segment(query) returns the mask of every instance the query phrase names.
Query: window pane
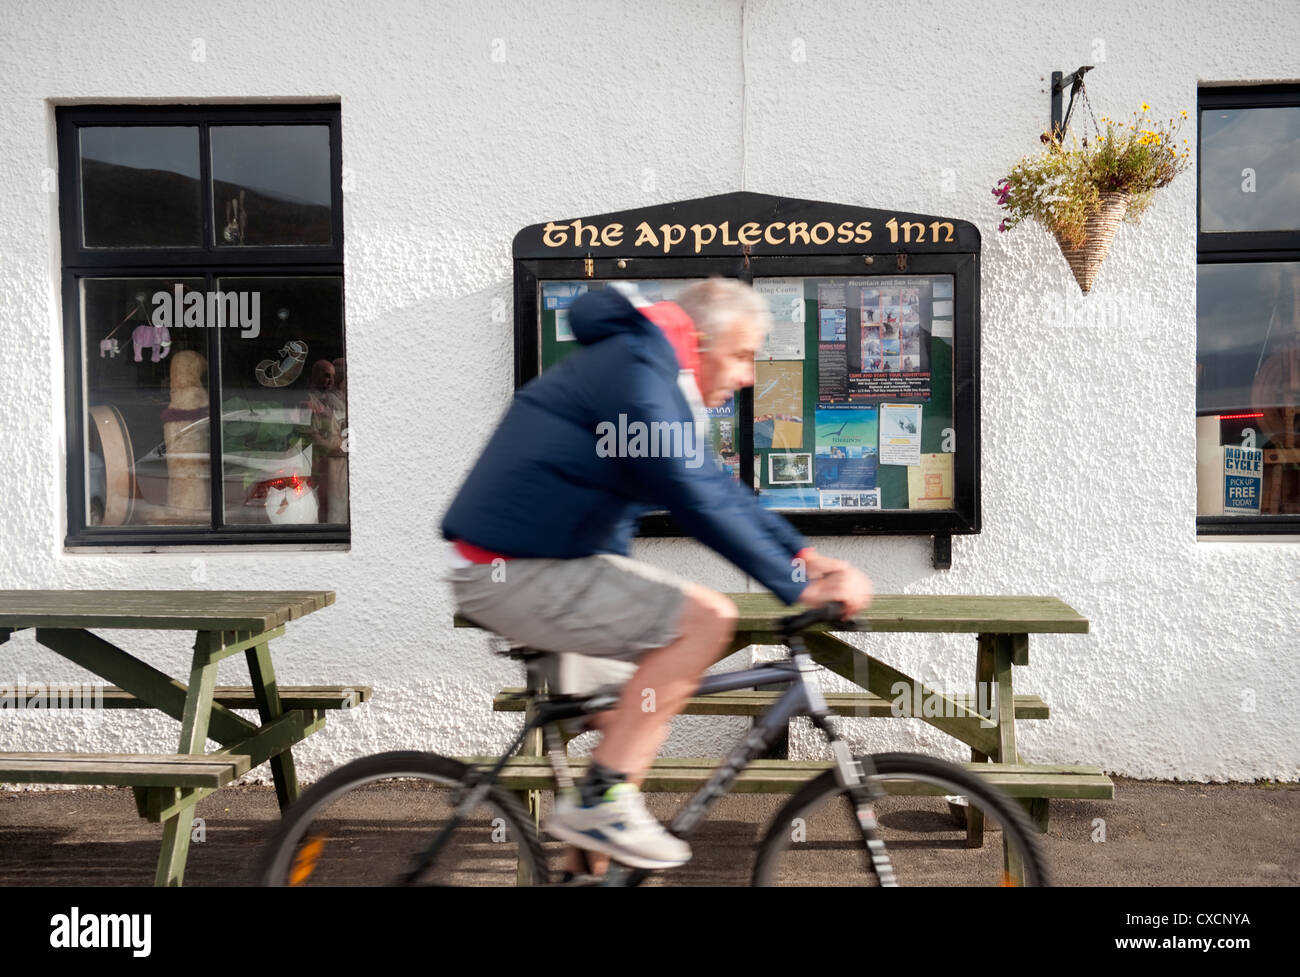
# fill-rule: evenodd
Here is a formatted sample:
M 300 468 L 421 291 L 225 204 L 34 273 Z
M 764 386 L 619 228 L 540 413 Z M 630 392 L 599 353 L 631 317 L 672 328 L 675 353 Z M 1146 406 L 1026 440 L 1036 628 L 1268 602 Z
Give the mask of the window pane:
M 1203 515 L 1300 513 L 1300 375 L 1300 261 L 1239 264 L 1203 264 L 1198 266 L 1198 327 L 1197 380 L 1199 513 Z M 1247 452 L 1230 451 L 1237 459 L 1225 459 L 1220 447 L 1247 448 Z M 1242 480 L 1249 476 L 1258 481 L 1253 487 Z M 1224 465 L 1236 466 L 1225 474 Z M 1225 508 L 1223 490 L 1229 491 Z
M 1201 232 L 1216 232 L 1300 230 L 1300 107 L 1237 109 L 1204 109 L 1200 113 Z
M 780 510 L 857 511 L 879 509 L 952 509 L 954 504 L 954 447 L 948 431 L 953 427 L 953 277 L 949 275 L 880 277 L 755 279 L 754 288 L 767 296 L 774 323 L 768 345 L 757 360 L 754 393 L 755 482 L 763 505 Z
M 322 125 L 269 125 L 265 126 L 215 126 L 210 129 L 213 185 L 214 231 L 217 245 L 327 245 L 331 243 L 331 202 L 329 127 Z
M 81 181 L 84 216 L 84 247 L 172 247 L 199 246 L 202 239 L 201 199 L 199 193 L 199 135 L 196 127 L 138 126 L 88 126 L 79 128 Z
M 224 483 L 226 522 L 236 525 L 349 523 L 346 363 L 344 357 L 342 280 L 337 277 L 248 277 L 220 279 L 219 289 L 238 309 L 221 333 L 222 350 Z
M 167 326 L 160 310 L 179 286 L 184 290 L 202 290 L 202 279 L 113 278 L 81 280 L 84 385 L 87 408 L 84 462 L 87 492 L 83 501 L 88 526 L 156 525 L 211 526 L 208 385 L 205 331 Z

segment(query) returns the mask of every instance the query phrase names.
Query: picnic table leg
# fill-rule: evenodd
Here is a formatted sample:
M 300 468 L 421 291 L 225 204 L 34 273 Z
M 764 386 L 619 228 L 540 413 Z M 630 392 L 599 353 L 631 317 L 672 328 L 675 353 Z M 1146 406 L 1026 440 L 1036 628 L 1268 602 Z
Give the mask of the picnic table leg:
M 993 652 L 994 635 L 980 634 L 977 641 L 976 683 L 975 690 L 977 703 L 991 701 L 991 687 L 994 673 Z M 984 815 L 981 809 L 967 805 L 966 810 L 967 836 L 967 848 L 981 848 L 983 844 Z M 973 747 L 971 753 L 971 761 L 976 763 L 990 761 L 989 755 Z
M 283 714 L 269 649 L 269 641 L 264 641 L 247 649 L 245 653 L 260 718 L 264 725 Z M 281 813 L 300 795 L 292 753 L 287 749 L 282 753 L 270 758 L 270 764 Z
M 1047 797 L 1040 798 L 1023 798 L 1022 802 L 1026 808 L 1032 822 L 1039 833 L 1046 833 L 1048 829 L 1049 817 L 1049 806 L 1050 802 Z
M 789 725 L 787 721 L 771 745 L 759 758 L 766 759 L 785 760 L 789 759 Z M 750 632 L 738 631 L 734 636 L 727 650 L 719 660 L 722 660 L 740 651 L 759 643 Z M 784 682 L 754 687 L 758 690 L 781 694 L 789 689 L 793 683 Z M 751 718 L 749 726 L 752 731 L 756 721 Z
M 196 638 L 190 678 L 182 720 L 182 729 L 178 753 L 204 754 L 218 665 L 213 654 L 222 648 L 221 632 L 199 632 Z M 181 886 L 188 853 L 195 804 L 185 806 L 164 822 L 161 848 L 155 881 L 157 886 Z M 169 792 L 175 799 L 180 799 L 180 790 L 174 788 Z
M 998 762 L 1004 764 L 1019 764 L 1015 741 L 1013 684 L 1012 679 L 1013 656 L 1027 658 L 1027 637 L 1019 635 L 997 635 L 994 640 L 993 661 L 994 672 L 997 685 Z M 1004 873 L 1018 885 L 1024 885 L 1024 873 L 1019 854 L 1007 845 L 1004 830 Z
M 522 790 L 514 792 L 530 816 L 532 830 L 540 836 L 541 828 L 541 790 Z M 544 756 L 542 730 L 538 728 L 533 730 L 526 735 L 516 755 L 523 756 Z M 527 865 L 521 859 L 517 865 L 517 884 L 521 886 L 531 885 L 535 882 Z M 526 669 L 527 681 L 526 687 L 531 695 L 540 692 L 538 673 L 530 667 Z M 525 715 L 526 723 L 532 720 L 534 712 L 530 709 Z

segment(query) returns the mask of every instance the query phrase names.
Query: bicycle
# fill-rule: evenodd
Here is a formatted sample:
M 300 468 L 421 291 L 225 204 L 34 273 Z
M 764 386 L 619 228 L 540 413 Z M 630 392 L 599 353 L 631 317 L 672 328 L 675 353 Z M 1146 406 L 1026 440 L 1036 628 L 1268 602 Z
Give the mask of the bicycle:
M 782 619 L 780 633 L 792 657 L 735 672 L 704 676 L 695 695 L 789 683 L 784 691 L 676 815 L 667 829 L 687 839 L 748 764 L 765 753 L 793 717 L 805 715 L 829 740 L 835 765 L 797 790 L 772 819 L 761 840 L 751 880 L 753 885 L 932 884 L 1050 885 L 1048 870 L 1035 831 L 1021 805 L 962 766 L 919 754 L 887 753 L 854 757 L 833 728 L 823 695 L 811 677 L 816 668 L 799 633 L 817 624 L 850 631 L 853 623 L 840 621 L 842 605 L 832 604 Z M 540 729 L 557 790 L 576 789 L 557 723 L 593 716 L 617 705 L 619 689 L 612 685 L 582 696 L 540 693 L 544 651 L 518 646 L 505 653 L 523 662 L 529 675 L 526 725 L 506 753 L 492 763 L 469 764 L 427 752 L 397 751 L 362 757 L 336 770 L 305 791 L 286 812 L 263 857 L 263 885 L 437 884 L 550 883 L 551 875 L 542 841 L 516 795 L 496 780 L 531 732 Z M 613 863 L 602 878 L 582 874 L 568 884 L 638 885 L 657 873 Z M 991 845 L 969 848 L 967 825 L 981 813 L 985 832 L 1001 830 L 1004 852 Z

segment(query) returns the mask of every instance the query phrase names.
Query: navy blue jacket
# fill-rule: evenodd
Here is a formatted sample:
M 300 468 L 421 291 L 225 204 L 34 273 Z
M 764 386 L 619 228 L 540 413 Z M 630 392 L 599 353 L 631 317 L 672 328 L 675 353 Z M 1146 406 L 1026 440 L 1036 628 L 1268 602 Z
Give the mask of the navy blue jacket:
M 442 535 L 515 558 L 575 558 L 604 553 L 627 555 L 641 513 L 666 508 L 681 528 L 735 564 L 790 605 L 807 585 L 794 579 L 791 559 L 807 542 L 784 518 L 761 507 L 754 495 L 721 470 L 709 444 L 700 444 L 691 458 L 694 430 L 692 409 L 678 384 L 679 367 L 673 347 L 660 329 L 613 288 L 579 296 L 570 309 L 570 326 L 583 347 L 520 389 L 442 521 Z M 644 453 L 632 442 L 621 455 L 600 456 L 601 435 L 619 427 L 622 413 L 629 433 L 638 430 L 632 422 L 677 422 L 684 433 L 678 457 L 626 456 Z M 617 437 L 604 438 L 605 454 Z

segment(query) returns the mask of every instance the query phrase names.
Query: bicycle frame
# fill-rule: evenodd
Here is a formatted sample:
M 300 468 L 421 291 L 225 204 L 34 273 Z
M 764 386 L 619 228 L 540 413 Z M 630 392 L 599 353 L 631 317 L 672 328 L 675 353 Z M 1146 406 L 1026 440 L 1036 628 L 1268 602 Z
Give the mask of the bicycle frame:
M 772 745 L 795 716 L 806 715 L 827 737 L 835 759 L 837 778 L 853 800 L 868 859 L 868 867 L 885 887 L 897 884 L 882 842 L 877 838 L 873 802 L 884 792 L 868 779 L 868 774 L 831 726 L 825 699 L 811 677 L 817 668 L 798 634 L 785 640 L 792 653 L 791 659 L 727 673 L 704 676 L 694 694 L 698 696 L 743 689 L 790 683 L 783 695 L 756 719 L 753 728 L 740 740 L 708 780 L 686 803 L 667 828 L 679 838 L 687 838 L 730 790 L 738 774 Z M 559 791 L 575 786 L 554 723 L 611 708 L 618 700 L 613 692 L 585 696 L 561 696 L 541 701 L 512 745 L 490 769 L 478 768 L 482 778 L 471 778 L 472 787 L 458 805 L 448 825 L 419 858 L 410 878 L 414 878 L 438 852 L 459 821 L 483 799 L 511 755 L 515 755 L 529 733 L 541 727 Z M 606 876 L 606 885 L 637 885 L 652 873 L 648 870 L 628 868 L 613 862 Z M 538 668 L 534 661 L 526 661 L 529 677 L 529 699 L 540 685 Z

